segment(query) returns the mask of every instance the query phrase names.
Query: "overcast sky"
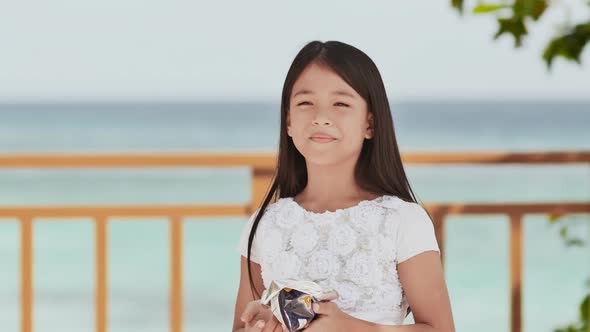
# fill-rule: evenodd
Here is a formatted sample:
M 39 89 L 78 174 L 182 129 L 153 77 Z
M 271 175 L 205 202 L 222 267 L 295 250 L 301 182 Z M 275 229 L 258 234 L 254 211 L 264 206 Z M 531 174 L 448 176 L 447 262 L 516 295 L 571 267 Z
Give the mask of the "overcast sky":
M 294 56 L 305 43 L 312 40 L 339 40 L 360 48 L 375 61 L 380 70 L 390 97 L 397 100 L 430 98 L 439 99 L 491 99 L 537 98 L 550 99 L 590 99 L 590 45 L 583 54 L 583 67 L 558 59 L 550 75 L 541 59 L 542 50 L 566 12 L 561 6 L 544 17 L 540 26 L 534 26 L 524 48 L 514 50 L 512 37 L 506 36 L 494 42 L 492 36 L 497 27 L 492 16 L 460 16 L 449 7 L 449 1 L 403 0 L 371 1 L 276 1 L 240 1 L 52 0 L 35 2 L 4 1 L 0 13 L 0 101 L 79 100 L 245 100 L 278 102 L 284 78 Z M 571 18 L 589 17 L 589 8 L 580 1 L 571 1 Z

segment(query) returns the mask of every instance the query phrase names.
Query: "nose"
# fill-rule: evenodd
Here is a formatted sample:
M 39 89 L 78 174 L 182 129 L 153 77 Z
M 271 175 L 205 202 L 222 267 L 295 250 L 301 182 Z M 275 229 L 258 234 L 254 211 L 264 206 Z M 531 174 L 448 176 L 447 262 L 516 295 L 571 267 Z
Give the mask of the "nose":
M 326 112 L 321 112 L 323 111 L 318 110 L 315 115 L 313 122 L 314 125 L 331 125 L 332 123 L 330 119 L 326 116 Z

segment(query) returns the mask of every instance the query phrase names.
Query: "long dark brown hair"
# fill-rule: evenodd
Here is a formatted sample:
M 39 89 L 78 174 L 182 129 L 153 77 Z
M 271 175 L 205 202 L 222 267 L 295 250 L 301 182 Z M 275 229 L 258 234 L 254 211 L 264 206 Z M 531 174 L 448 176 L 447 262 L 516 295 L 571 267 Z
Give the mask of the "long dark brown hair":
M 417 202 L 406 176 L 402 163 L 395 135 L 392 117 L 386 91 L 380 74 L 374 62 L 362 51 L 346 43 L 335 41 L 311 41 L 298 52 L 289 69 L 282 89 L 280 135 L 279 147 L 276 168 L 271 185 L 256 215 L 249 235 L 247 251 L 248 271 L 250 285 L 254 298 L 258 299 L 261 295 L 256 289 L 252 279 L 250 257 L 253 240 L 258 224 L 270 202 L 285 197 L 294 197 L 304 189 L 307 183 L 307 172 L 305 159 L 296 148 L 292 140 L 287 134 L 286 118 L 289 107 L 293 85 L 306 67 L 313 63 L 329 68 L 337 74 L 366 101 L 368 109 L 373 115 L 373 137 L 364 141 L 355 169 L 355 178 L 360 187 L 368 192 L 383 195 L 394 195 L 407 202 Z

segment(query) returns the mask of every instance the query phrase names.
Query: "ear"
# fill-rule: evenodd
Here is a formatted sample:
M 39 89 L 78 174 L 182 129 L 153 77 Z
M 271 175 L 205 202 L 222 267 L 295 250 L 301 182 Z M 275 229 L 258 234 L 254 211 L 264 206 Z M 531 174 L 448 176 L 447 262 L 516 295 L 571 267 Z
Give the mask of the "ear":
M 367 112 L 367 128 L 365 133 L 365 137 L 366 139 L 370 139 L 373 137 L 374 133 L 374 122 L 373 113 L 371 112 Z

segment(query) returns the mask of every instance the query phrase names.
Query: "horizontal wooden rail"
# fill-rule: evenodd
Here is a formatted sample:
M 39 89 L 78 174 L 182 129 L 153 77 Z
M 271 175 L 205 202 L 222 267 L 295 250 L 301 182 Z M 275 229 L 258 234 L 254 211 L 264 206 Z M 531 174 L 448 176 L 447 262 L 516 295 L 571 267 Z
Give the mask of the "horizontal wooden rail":
M 251 213 L 251 204 L 240 205 L 238 204 L 224 204 L 222 205 L 159 205 L 155 206 L 151 205 L 117 206 L 86 206 L 82 205 L 72 206 L 0 206 L 0 217 L 9 217 L 30 216 L 47 218 L 98 217 L 158 217 L 181 216 L 218 217 L 240 216 L 244 216 Z
M 156 153 L 92 154 L 22 154 L 0 155 L 0 168 L 138 168 L 161 167 L 242 167 L 275 169 L 276 154 L 270 152 L 248 153 L 239 152 L 233 153 L 208 153 Z M 547 164 L 590 163 L 590 151 L 528 152 L 487 152 L 464 151 L 460 152 L 440 152 L 404 153 L 401 158 L 405 164 Z
M 42 168 L 125 168 L 176 167 L 236 167 L 269 168 L 274 167 L 275 157 L 274 153 L 208 153 L 135 153 L 113 154 L 66 154 L 30 155 L 26 154 L 0 155 L 0 168 L 23 168 L 27 167 Z
M 243 217 L 251 215 L 250 204 L 240 205 L 227 205 L 177 205 L 143 206 L 139 205 L 129 206 L 112 205 L 98 206 L 65 205 L 61 206 L 0 206 L 0 217 L 0 221 L 10 222 L 10 218 L 45 218 L 49 221 L 54 218 L 60 218 L 53 221 L 63 221 L 63 218 L 70 218 L 87 217 L 91 218 L 110 217 L 169 217 L 173 216 L 192 217 Z M 422 205 L 431 213 L 449 215 L 472 215 L 543 214 L 559 215 L 564 214 L 586 213 L 590 211 L 590 202 L 547 202 L 529 203 L 497 202 L 495 203 L 427 203 Z

